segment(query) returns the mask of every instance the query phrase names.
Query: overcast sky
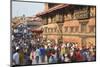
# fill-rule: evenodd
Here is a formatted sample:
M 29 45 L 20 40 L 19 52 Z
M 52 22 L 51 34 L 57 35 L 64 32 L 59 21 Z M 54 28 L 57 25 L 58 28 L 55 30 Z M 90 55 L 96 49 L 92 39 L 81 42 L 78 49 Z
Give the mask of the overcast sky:
M 25 16 L 32 16 L 39 12 L 45 11 L 44 10 L 44 3 L 40 3 L 28 2 L 23 2 L 13 1 L 12 4 L 12 17 L 19 16 L 23 16 L 21 15 L 25 14 Z

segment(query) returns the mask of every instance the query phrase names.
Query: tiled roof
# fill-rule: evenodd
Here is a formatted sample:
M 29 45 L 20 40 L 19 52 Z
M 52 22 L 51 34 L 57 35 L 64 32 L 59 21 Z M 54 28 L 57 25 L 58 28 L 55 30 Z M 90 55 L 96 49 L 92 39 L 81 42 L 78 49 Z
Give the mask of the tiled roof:
M 70 6 L 67 4 L 61 4 L 59 5 L 58 5 L 49 9 L 48 10 L 37 14 L 36 16 L 41 16 L 46 14 L 57 10 L 60 9 Z

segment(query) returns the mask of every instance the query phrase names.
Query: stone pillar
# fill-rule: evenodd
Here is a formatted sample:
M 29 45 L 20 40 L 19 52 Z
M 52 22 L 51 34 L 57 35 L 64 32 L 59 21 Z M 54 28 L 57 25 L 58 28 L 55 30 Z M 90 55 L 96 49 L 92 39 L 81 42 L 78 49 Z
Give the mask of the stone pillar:
M 86 38 L 87 38 L 85 34 L 87 33 L 87 28 L 88 20 L 87 19 L 85 20 L 79 20 L 80 25 L 81 29 L 80 31 L 81 37 L 80 35 L 81 39 L 81 45 L 84 47 L 86 47 L 87 43 L 86 42 Z M 82 28 L 82 26 L 83 26 L 83 27 Z
M 60 34 L 58 40 L 59 43 L 62 43 L 63 41 L 63 34 L 62 29 L 63 23 L 58 23 L 59 30 L 58 34 Z
M 86 42 L 86 38 L 87 37 L 83 36 L 81 38 L 81 45 L 84 47 L 86 47 L 87 43 Z

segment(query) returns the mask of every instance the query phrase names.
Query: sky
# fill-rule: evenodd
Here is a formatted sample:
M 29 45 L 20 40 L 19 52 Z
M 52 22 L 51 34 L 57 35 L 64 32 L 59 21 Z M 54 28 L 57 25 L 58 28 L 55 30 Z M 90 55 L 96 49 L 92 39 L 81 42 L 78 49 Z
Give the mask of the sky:
M 44 3 L 40 3 L 28 2 L 23 2 L 13 1 L 12 4 L 12 17 L 23 16 L 23 14 L 26 16 L 33 16 L 37 13 L 45 11 L 44 10 Z

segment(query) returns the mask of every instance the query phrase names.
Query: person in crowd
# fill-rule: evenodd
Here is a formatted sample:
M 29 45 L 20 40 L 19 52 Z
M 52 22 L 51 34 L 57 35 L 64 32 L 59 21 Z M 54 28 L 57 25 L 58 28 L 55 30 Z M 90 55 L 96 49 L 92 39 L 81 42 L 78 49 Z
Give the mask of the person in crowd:
M 33 65 L 35 61 L 34 62 L 35 56 L 35 52 L 32 48 L 32 50 L 30 54 L 30 59 L 32 62 Z
M 64 54 L 62 55 L 61 56 L 61 62 L 64 63 L 65 58 Z
M 24 58 L 25 56 L 24 61 L 25 59 L 24 63 L 27 64 L 32 64 L 32 61 L 30 59 L 30 53 L 27 47 L 26 49 L 25 47 L 24 52 L 25 50 L 24 54 Z
M 59 45 L 57 48 L 57 63 L 61 63 L 61 56 L 60 52 L 61 48 Z
M 76 62 L 80 62 L 85 60 L 84 59 L 82 55 L 81 54 L 79 49 L 77 49 L 74 54 L 75 60 Z
M 53 54 L 55 61 L 56 64 L 58 59 L 57 56 L 57 52 L 55 50 L 55 54 Z
M 62 44 L 61 49 L 61 53 L 62 57 L 64 53 L 65 55 L 65 46 L 66 48 L 65 44 Z
M 42 44 L 40 48 L 40 55 L 42 64 L 44 61 L 45 63 L 45 51 L 46 53 L 44 46 Z
M 52 53 L 49 59 L 49 63 L 56 63 L 56 58 L 55 54 Z
M 96 59 L 96 46 L 94 46 L 93 43 L 90 49 L 89 48 L 90 53 L 91 61 L 95 61 Z
M 19 61 L 22 66 L 24 63 L 24 55 L 23 48 L 21 48 L 19 54 Z
M 69 58 L 67 53 L 66 52 L 64 62 L 71 62 L 70 58 Z
M 35 53 L 36 59 L 35 57 L 36 61 L 35 59 L 37 65 L 39 62 L 40 56 L 40 52 L 39 47 L 37 47 Z
M 13 64 L 15 65 L 19 65 L 20 61 L 19 63 L 19 51 L 20 51 L 19 47 L 16 47 L 16 51 L 13 55 Z
M 52 46 L 52 50 L 51 54 L 53 57 L 53 63 L 56 63 L 57 61 L 57 53 L 54 46 Z
M 87 48 L 83 46 L 81 51 L 80 51 L 82 56 L 83 56 L 85 62 L 86 60 L 86 62 L 90 60 L 89 56 L 89 52 L 88 48 Z
M 75 62 L 75 51 L 71 50 L 71 48 L 68 48 L 68 56 L 72 62 Z
M 49 63 L 49 59 L 51 55 L 51 50 L 50 46 L 48 46 L 46 51 L 47 59 L 48 64 Z
M 96 53 L 97 52 L 93 51 L 90 56 L 91 56 L 91 61 L 96 61 Z
M 14 46 L 10 47 L 12 48 L 12 52 L 11 56 L 13 56 L 13 55 L 16 51 L 16 47 Z

